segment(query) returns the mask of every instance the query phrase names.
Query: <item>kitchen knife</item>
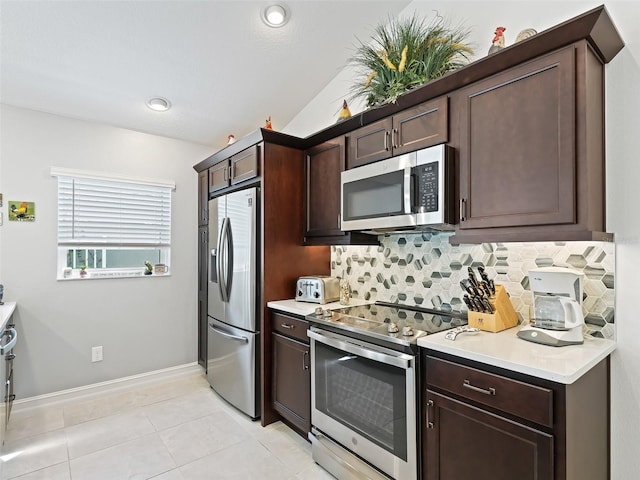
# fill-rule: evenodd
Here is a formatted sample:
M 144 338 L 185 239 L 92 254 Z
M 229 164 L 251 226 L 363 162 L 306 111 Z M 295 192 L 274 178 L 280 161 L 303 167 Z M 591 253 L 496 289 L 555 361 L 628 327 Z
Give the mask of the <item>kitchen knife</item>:
M 460 284 L 463 290 L 465 291 L 471 296 L 475 295 L 475 293 L 472 288 L 467 279 L 464 279 L 460 281 Z
M 477 287 L 478 285 L 478 281 L 473 271 L 472 267 L 468 267 L 468 270 L 469 280 L 474 287 Z
M 492 278 L 491 280 L 490 278 L 489 283 L 489 284 L 492 294 L 495 294 L 495 284 Z
M 480 296 L 474 296 L 470 298 L 475 307 L 478 312 L 484 312 L 487 308 L 484 306 Z
M 470 299 L 469 295 L 465 294 L 463 297 L 463 299 L 469 310 L 476 311 L 476 308 L 472 303 Z
M 478 269 L 478 273 L 479 272 L 482 279 L 487 282 L 489 281 L 488 275 L 486 274 L 485 269 L 483 266 L 480 266 L 476 269 Z
M 493 296 L 493 293 L 490 286 L 489 281 L 483 280 L 480 285 L 486 297 L 490 297 Z
M 487 312 L 492 314 L 493 312 L 494 314 L 495 310 L 493 306 L 488 299 L 489 298 L 483 297 L 481 297 L 481 301 Z

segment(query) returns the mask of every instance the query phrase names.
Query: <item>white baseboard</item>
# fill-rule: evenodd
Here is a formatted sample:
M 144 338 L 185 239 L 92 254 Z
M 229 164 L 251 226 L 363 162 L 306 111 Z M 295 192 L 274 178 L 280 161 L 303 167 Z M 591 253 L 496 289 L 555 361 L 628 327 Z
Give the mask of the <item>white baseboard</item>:
M 204 375 L 203 368 L 196 362 L 116 379 L 60 391 L 17 400 L 14 402 L 12 411 L 16 413 L 73 401 L 83 400 L 113 392 L 130 389 L 153 383 L 195 375 Z

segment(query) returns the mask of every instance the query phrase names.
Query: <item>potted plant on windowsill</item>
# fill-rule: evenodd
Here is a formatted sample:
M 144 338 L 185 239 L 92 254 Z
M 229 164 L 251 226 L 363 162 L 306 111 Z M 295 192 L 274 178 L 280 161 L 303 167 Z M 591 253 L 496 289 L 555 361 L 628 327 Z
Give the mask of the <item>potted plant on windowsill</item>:
M 396 102 L 399 96 L 459 68 L 469 63 L 469 58 L 474 52 L 465 42 L 469 34 L 468 30 L 460 26 L 454 27 L 448 26 L 443 17 L 437 16 L 429 22 L 414 15 L 407 18 L 390 18 L 387 23 L 381 23 L 374 30 L 374 34 L 368 43 L 360 42 L 354 55 L 350 60 L 350 64 L 356 67 L 357 77 L 351 89 L 352 94 L 351 99 L 364 98 L 368 107 L 375 107 Z
M 86 270 L 86 265 L 84 265 L 80 267 L 80 271 L 79 274 L 81 278 L 85 278 L 88 274 L 88 273 Z

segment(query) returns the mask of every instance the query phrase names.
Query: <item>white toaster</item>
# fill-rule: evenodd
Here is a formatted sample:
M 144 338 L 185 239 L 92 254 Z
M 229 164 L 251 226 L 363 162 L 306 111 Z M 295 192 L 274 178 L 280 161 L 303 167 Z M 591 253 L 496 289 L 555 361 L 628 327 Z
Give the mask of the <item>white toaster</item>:
M 297 280 L 295 301 L 299 301 L 323 304 L 339 300 L 339 278 L 321 275 L 316 276 L 307 276 L 301 277 Z

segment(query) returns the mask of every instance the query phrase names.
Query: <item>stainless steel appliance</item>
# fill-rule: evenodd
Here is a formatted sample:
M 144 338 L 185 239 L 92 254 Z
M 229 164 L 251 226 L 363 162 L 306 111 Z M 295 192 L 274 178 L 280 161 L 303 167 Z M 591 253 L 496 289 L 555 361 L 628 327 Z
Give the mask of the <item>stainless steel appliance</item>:
M 519 330 L 517 336 L 525 340 L 552 346 L 564 346 L 578 344 L 582 344 L 584 340 L 583 331 L 584 319 L 582 308 L 583 280 L 584 274 L 565 267 L 545 267 L 529 271 L 529 282 L 533 297 L 533 314 L 529 324 Z
M 455 222 L 455 188 L 454 153 L 452 147 L 442 144 L 341 172 L 341 230 L 357 230 L 380 234 L 386 230 L 404 230 L 421 229 L 452 230 Z
M 428 334 L 466 324 L 466 319 L 454 317 L 424 309 L 381 303 L 352 307 L 331 311 L 322 310 L 306 317 L 311 326 L 308 332 L 311 341 L 312 369 L 312 430 L 308 437 L 312 443 L 312 455 L 314 460 L 339 479 L 392 479 L 410 480 L 418 478 L 419 439 L 419 394 L 418 390 L 419 366 L 417 339 Z
M 339 291 L 340 287 L 338 278 L 334 277 L 320 275 L 318 276 L 307 276 L 301 277 L 297 280 L 295 301 L 299 301 L 325 304 L 339 299 Z
M 15 399 L 13 379 L 13 362 L 15 358 L 14 348 L 17 342 L 18 336 L 14 323 L 8 323 L 0 339 L 0 361 L 2 364 L 2 371 L 0 378 L 5 382 L 2 394 L 3 410 L 4 408 L 2 423 L 5 429 L 8 423 L 14 399 Z
M 258 269 L 256 235 L 258 228 L 258 188 L 250 188 L 212 199 L 209 203 L 209 232 L 208 313 L 207 378 L 212 388 L 229 402 L 252 418 L 260 417 L 259 360 L 259 323 L 256 316 L 259 293 L 256 281 Z

